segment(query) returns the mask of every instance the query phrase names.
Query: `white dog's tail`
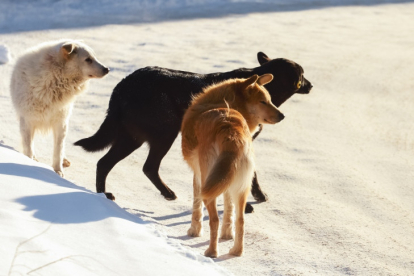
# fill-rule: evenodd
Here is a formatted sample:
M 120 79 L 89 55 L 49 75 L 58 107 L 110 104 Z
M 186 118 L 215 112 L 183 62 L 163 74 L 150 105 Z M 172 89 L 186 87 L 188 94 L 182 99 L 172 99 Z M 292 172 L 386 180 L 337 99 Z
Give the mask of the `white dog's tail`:
M 102 150 L 110 146 L 114 141 L 116 137 L 118 130 L 118 126 L 119 124 L 114 117 L 108 114 L 100 127 L 96 133 L 92 137 L 81 139 L 73 144 L 77 146 L 81 146 L 85 150 L 89 152 L 94 152 Z

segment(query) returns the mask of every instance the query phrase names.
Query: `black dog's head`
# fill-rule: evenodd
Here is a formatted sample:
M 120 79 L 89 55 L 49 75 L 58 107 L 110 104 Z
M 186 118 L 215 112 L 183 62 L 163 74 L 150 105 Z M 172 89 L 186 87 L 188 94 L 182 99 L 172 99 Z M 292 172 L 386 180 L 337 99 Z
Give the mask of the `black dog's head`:
M 260 74 L 271 73 L 274 77 L 273 81 L 265 85 L 265 87 L 269 92 L 272 98 L 272 102 L 278 107 L 288 99 L 295 93 L 302 94 L 308 94 L 313 87 L 311 83 L 303 76 L 304 72 L 303 68 L 298 64 L 290 60 L 281 58 L 275 59 L 270 59 L 266 54 L 259 52 L 257 56 L 260 64 L 259 70 Z

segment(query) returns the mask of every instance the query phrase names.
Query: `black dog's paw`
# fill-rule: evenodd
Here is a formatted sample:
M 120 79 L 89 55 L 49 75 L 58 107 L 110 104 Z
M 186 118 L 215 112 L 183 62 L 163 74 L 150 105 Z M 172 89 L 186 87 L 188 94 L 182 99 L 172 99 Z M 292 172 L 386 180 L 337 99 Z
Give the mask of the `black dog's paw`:
M 114 201 L 115 200 L 115 196 L 111 193 L 105 193 L 106 197 L 111 200 Z
M 268 201 L 268 196 L 260 190 L 256 191 L 258 190 L 254 191 L 252 189 L 252 194 L 254 198 L 257 202 L 264 202 Z
M 254 211 L 254 209 L 252 205 L 248 203 L 247 203 L 245 207 L 245 213 L 253 213 Z
M 177 197 L 174 192 L 170 191 L 170 193 L 168 194 L 162 194 L 166 200 L 171 201 L 177 199 Z

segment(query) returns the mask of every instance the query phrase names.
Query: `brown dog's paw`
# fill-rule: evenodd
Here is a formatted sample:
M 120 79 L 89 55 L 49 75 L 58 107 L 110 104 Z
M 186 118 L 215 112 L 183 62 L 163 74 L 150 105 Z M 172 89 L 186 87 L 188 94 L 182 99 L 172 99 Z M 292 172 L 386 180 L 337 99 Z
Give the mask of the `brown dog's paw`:
M 213 258 L 217 258 L 218 254 L 218 250 L 216 249 L 211 249 L 210 247 L 205 251 L 204 255 L 207 257 Z
M 228 229 L 224 230 L 222 230 L 220 237 L 220 239 L 226 240 L 230 240 L 234 238 L 234 232 L 232 228 L 230 226 Z
M 64 158 L 62 164 L 62 166 L 66 168 L 66 167 L 70 167 L 71 163 L 68 159 Z
M 234 256 L 238 256 L 238 257 L 243 255 L 243 248 L 238 248 L 234 247 L 229 250 L 229 254 Z
M 195 229 L 197 228 L 193 226 L 191 226 L 187 232 L 187 235 L 191 237 L 198 237 L 202 236 L 202 229 L 197 227 L 199 229 Z

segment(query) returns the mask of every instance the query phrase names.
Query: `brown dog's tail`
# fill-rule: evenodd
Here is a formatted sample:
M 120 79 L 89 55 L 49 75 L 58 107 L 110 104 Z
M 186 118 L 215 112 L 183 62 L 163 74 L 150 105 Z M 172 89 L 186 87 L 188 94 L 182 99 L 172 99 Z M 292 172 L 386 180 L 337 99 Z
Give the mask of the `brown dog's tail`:
M 238 153 L 227 151 L 223 151 L 218 157 L 211 171 L 210 172 L 202 189 L 201 194 L 203 200 L 207 200 L 214 199 L 227 190 L 232 183 L 234 179 L 237 166 L 237 162 L 239 158 Z
M 81 139 L 73 144 L 77 146 L 81 146 L 85 150 L 89 152 L 94 152 L 102 150 L 108 147 L 112 144 L 116 137 L 118 130 L 119 123 L 113 117 L 108 114 L 100 127 L 96 133 L 92 137 Z
M 201 195 L 202 199 L 209 201 L 214 199 L 224 192 L 234 183 L 244 178 L 246 169 L 247 159 L 249 160 L 250 152 L 251 135 L 244 118 L 238 111 L 227 108 L 219 108 L 204 113 L 198 120 L 196 127 L 197 136 L 199 144 L 198 146 L 200 162 L 204 163 L 200 168 L 210 168 L 207 172 L 206 180 L 202 184 Z

